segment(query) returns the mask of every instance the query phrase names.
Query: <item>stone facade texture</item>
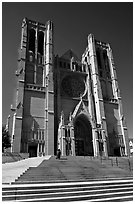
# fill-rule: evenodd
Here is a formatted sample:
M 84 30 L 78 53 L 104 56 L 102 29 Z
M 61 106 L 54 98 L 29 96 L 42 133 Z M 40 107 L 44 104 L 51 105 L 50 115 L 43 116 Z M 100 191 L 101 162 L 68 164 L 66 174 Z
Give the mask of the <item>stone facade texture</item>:
M 84 155 L 99 156 L 127 156 L 129 152 L 128 138 L 127 129 L 122 107 L 122 102 L 118 85 L 116 70 L 113 57 L 112 50 L 109 44 L 96 40 L 91 33 L 88 37 L 88 44 L 86 49 L 82 56 L 81 60 L 74 54 L 72 50 L 69 50 L 60 57 L 53 53 L 54 46 L 53 37 L 53 24 L 49 20 L 45 25 L 25 18 L 22 23 L 22 30 L 21 43 L 18 61 L 18 68 L 16 72 L 17 80 L 17 85 L 15 102 L 11 108 L 11 113 L 8 119 L 8 127 L 12 137 L 12 142 L 11 151 L 29 153 L 29 157 L 41 155 L 56 155 L 57 149 L 61 149 L 62 155 L 76 155 L 80 156 Z

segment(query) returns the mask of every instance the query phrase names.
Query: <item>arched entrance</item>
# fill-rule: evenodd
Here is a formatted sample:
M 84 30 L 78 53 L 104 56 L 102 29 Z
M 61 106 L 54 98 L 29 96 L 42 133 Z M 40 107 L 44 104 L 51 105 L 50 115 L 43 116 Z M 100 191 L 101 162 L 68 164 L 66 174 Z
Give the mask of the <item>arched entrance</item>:
M 74 129 L 75 145 L 75 152 L 76 156 L 81 156 L 85 155 L 88 156 L 86 155 L 94 156 L 93 146 L 92 137 L 92 128 L 90 123 L 87 117 L 83 114 L 82 114 L 78 116 L 75 121 L 74 125 Z

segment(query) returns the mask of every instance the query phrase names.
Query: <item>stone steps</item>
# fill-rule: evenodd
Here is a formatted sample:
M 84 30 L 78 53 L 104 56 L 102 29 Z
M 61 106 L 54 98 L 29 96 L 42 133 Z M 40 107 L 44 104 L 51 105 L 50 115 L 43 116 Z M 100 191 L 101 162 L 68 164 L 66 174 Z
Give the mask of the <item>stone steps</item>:
M 55 182 L 60 180 L 63 181 L 70 181 L 75 180 L 73 181 L 82 180 L 99 179 L 112 178 L 117 177 L 115 178 L 132 176 L 132 171 L 130 171 L 126 169 L 122 169 L 117 166 L 113 166 L 113 168 L 108 162 L 103 164 L 98 160 L 92 160 L 88 158 L 80 157 L 71 157 L 63 158 L 60 160 L 56 160 L 55 157 L 51 157 L 51 159 L 44 161 L 37 167 L 31 167 L 22 175 L 17 179 L 15 183 L 21 183 L 42 182 Z
M 22 175 L 14 182 L 10 185 L 3 184 L 2 191 L 2 200 L 5 201 L 41 202 L 54 202 L 83 201 L 121 201 L 129 201 L 133 200 L 133 186 L 132 171 L 129 171 L 129 169 L 120 169 L 117 165 L 113 166 L 107 161 L 102 162 L 98 159 L 92 159 L 88 157 L 62 157 L 61 160 L 56 160 L 55 157 L 51 157 L 49 160 L 45 160 L 36 167 L 31 167 Z
M 51 201 L 51 202 L 55 201 L 56 202 L 81 201 L 85 200 L 94 201 L 128 201 L 133 199 L 133 183 L 132 178 L 128 179 L 114 179 L 103 181 L 105 180 L 98 181 L 76 182 L 54 183 L 39 184 L 35 183 L 31 184 L 24 184 L 4 185 L 2 189 L 2 200 L 5 201 L 21 201 L 25 202 L 29 201 L 36 202 L 46 202 Z

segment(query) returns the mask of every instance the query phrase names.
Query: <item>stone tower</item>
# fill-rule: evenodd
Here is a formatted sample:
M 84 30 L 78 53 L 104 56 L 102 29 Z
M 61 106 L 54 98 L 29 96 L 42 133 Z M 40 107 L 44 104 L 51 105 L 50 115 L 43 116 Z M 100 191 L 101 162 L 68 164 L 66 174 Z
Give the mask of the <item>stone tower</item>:
M 70 50 L 60 57 L 56 56 L 55 61 L 54 78 L 55 90 L 55 128 L 56 126 L 55 134 L 58 142 L 58 146 L 62 151 L 62 155 L 71 155 L 112 156 L 121 156 L 128 155 L 128 141 L 127 128 L 125 122 L 125 118 L 123 114 L 122 105 L 120 94 L 112 52 L 110 45 L 96 40 L 91 33 L 88 37 L 88 45 L 80 61 L 74 53 Z
M 113 58 L 112 50 L 109 44 L 96 40 L 92 34 L 88 36 L 88 46 L 82 57 L 82 62 L 86 64 L 91 83 L 91 94 L 93 94 L 93 101 L 95 112 L 94 116 L 95 116 L 96 121 L 94 129 L 95 134 L 93 134 L 93 140 L 96 147 L 95 154 L 98 154 L 98 152 L 103 151 L 105 155 L 107 154 L 113 156 L 119 156 L 128 155 L 129 153 L 127 127 L 126 128 L 125 118 L 123 114 L 122 103 L 117 79 L 116 70 Z M 90 112 L 92 111 L 90 105 Z
M 18 69 L 16 73 L 17 77 L 17 88 L 15 104 L 11 107 L 12 113 L 8 121 L 10 130 L 12 137 L 12 144 L 11 151 L 29 153 L 30 156 L 47 155 L 52 155 L 56 154 L 57 148 L 61 149 L 62 155 L 66 155 L 79 156 L 83 155 L 100 156 L 124 156 L 129 154 L 127 129 L 123 112 L 120 94 L 112 52 L 110 45 L 96 40 L 91 33 L 88 37 L 88 45 L 80 60 L 72 50 L 69 50 L 60 57 L 53 54 L 53 24 L 49 21 L 44 25 L 30 20 L 24 19 L 22 25 L 22 31 L 21 44 L 18 63 Z
M 12 152 L 28 152 L 32 156 L 36 156 L 42 153 L 49 154 L 54 154 L 54 115 L 54 105 L 53 76 L 52 68 L 53 64 L 53 25 L 51 21 L 47 21 L 46 25 L 29 20 L 25 18 L 22 23 L 22 29 L 21 44 L 19 52 L 18 66 L 18 70 L 16 71 L 17 81 L 17 88 L 16 101 L 12 110 L 12 124 L 10 128 L 12 137 Z

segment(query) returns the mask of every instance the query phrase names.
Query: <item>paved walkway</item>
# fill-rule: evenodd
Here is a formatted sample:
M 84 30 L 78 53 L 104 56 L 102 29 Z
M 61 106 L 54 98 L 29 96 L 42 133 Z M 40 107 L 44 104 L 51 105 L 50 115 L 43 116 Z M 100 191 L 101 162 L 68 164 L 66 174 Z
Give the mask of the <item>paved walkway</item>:
M 15 179 L 16 179 L 30 167 L 37 167 L 40 163 L 41 165 L 42 161 L 47 160 L 52 156 L 44 156 L 42 157 L 35 157 L 22 160 L 15 162 L 2 164 L 2 183 L 10 183 L 15 181 Z

